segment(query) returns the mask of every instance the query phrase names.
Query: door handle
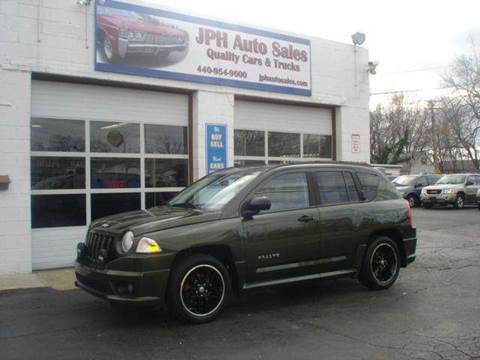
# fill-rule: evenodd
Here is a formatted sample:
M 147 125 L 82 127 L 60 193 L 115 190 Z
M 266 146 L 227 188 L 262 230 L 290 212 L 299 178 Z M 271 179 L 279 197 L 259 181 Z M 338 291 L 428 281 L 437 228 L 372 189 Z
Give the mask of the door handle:
M 298 219 L 299 222 L 306 222 L 304 223 L 312 221 L 315 219 L 313 217 L 306 215 L 304 215 L 299 218 Z

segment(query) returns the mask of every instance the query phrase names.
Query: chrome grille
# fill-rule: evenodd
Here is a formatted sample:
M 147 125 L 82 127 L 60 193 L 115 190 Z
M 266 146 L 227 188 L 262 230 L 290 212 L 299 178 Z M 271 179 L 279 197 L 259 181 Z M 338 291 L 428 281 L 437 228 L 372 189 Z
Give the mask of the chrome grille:
M 172 35 L 167 35 L 157 34 L 147 33 L 145 38 L 145 42 L 149 43 L 165 45 L 178 44 L 183 44 L 184 40 L 180 37 Z
M 89 231 L 87 235 L 86 244 L 87 249 L 86 254 L 89 259 L 95 262 L 101 261 L 101 262 L 106 262 L 111 256 L 113 252 L 114 242 L 114 236 L 104 233 Z M 104 261 L 99 260 L 99 256 L 103 250 L 104 256 Z
M 436 189 L 434 190 L 427 190 L 427 194 L 440 194 L 441 192 L 441 190 L 436 190 Z

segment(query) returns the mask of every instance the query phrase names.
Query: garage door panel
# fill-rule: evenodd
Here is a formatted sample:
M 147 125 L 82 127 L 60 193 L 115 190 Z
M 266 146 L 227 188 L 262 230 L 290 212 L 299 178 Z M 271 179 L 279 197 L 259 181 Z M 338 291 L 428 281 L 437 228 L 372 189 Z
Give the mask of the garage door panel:
M 235 129 L 263 130 L 293 132 L 312 133 L 330 135 L 332 134 L 332 113 L 331 109 L 292 105 L 276 104 L 247 101 L 235 101 Z
M 148 122 L 187 126 L 188 120 L 188 95 L 164 93 L 151 91 L 89 85 L 64 83 L 45 81 L 32 81 L 32 117 L 38 117 L 77 118 L 81 119 L 111 121 L 140 122 Z

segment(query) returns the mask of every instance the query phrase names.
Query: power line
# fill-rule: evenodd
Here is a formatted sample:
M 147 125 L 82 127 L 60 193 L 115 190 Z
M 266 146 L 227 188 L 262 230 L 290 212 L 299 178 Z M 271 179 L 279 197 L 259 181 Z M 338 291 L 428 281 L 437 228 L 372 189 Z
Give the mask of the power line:
M 370 93 L 370 96 L 381 95 L 395 94 L 402 93 L 423 92 L 424 91 L 426 91 L 441 90 L 450 89 L 454 87 L 437 87 L 439 88 L 435 88 L 415 89 L 405 89 L 386 91 L 380 92 Z

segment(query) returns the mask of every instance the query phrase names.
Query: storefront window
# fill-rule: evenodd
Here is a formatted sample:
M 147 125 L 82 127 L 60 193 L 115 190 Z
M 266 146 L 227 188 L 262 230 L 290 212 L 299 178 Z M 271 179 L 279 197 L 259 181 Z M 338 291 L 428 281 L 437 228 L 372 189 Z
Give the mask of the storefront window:
M 184 159 L 145 159 L 145 187 L 183 187 L 187 185 L 188 179 L 188 160 Z
M 110 122 L 90 121 L 90 152 L 111 153 L 140 153 L 140 128 L 139 124 L 133 124 L 117 122 Z
M 38 151 L 63 152 L 85 152 L 85 125 L 84 121 L 55 119 L 31 119 L 31 151 Z
M 91 188 L 136 188 L 140 187 L 140 159 L 122 158 L 91 158 Z
M 235 156 L 265 156 L 265 131 L 239 130 L 234 130 L 234 152 Z
M 309 158 L 331 158 L 332 151 L 331 147 L 332 147 L 331 135 L 303 134 L 303 156 Z
M 69 157 L 62 158 L 52 157 L 32 157 L 31 162 L 31 186 L 33 190 L 54 189 L 85 189 L 85 158 Z
M 116 193 L 112 194 L 91 194 L 91 215 L 92 221 L 100 218 L 122 212 L 138 210 L 141 208 L 141 200 L 140 193 Z
M 300 157 L 300 134 L 295 133 L 273 132 L 268 132 L 268 157 Z
M 81 226 L 86 225 L 86 194 L 70 194 L 68 195 L 32 195 L 31 200 L 31 208 L 32 228 L 58 227 L 69 226 Z
M 188 154 L 187 127 L 178 126 L 156 125 L 151 125 L 145 124 L 145 152 L 151 154 Z

